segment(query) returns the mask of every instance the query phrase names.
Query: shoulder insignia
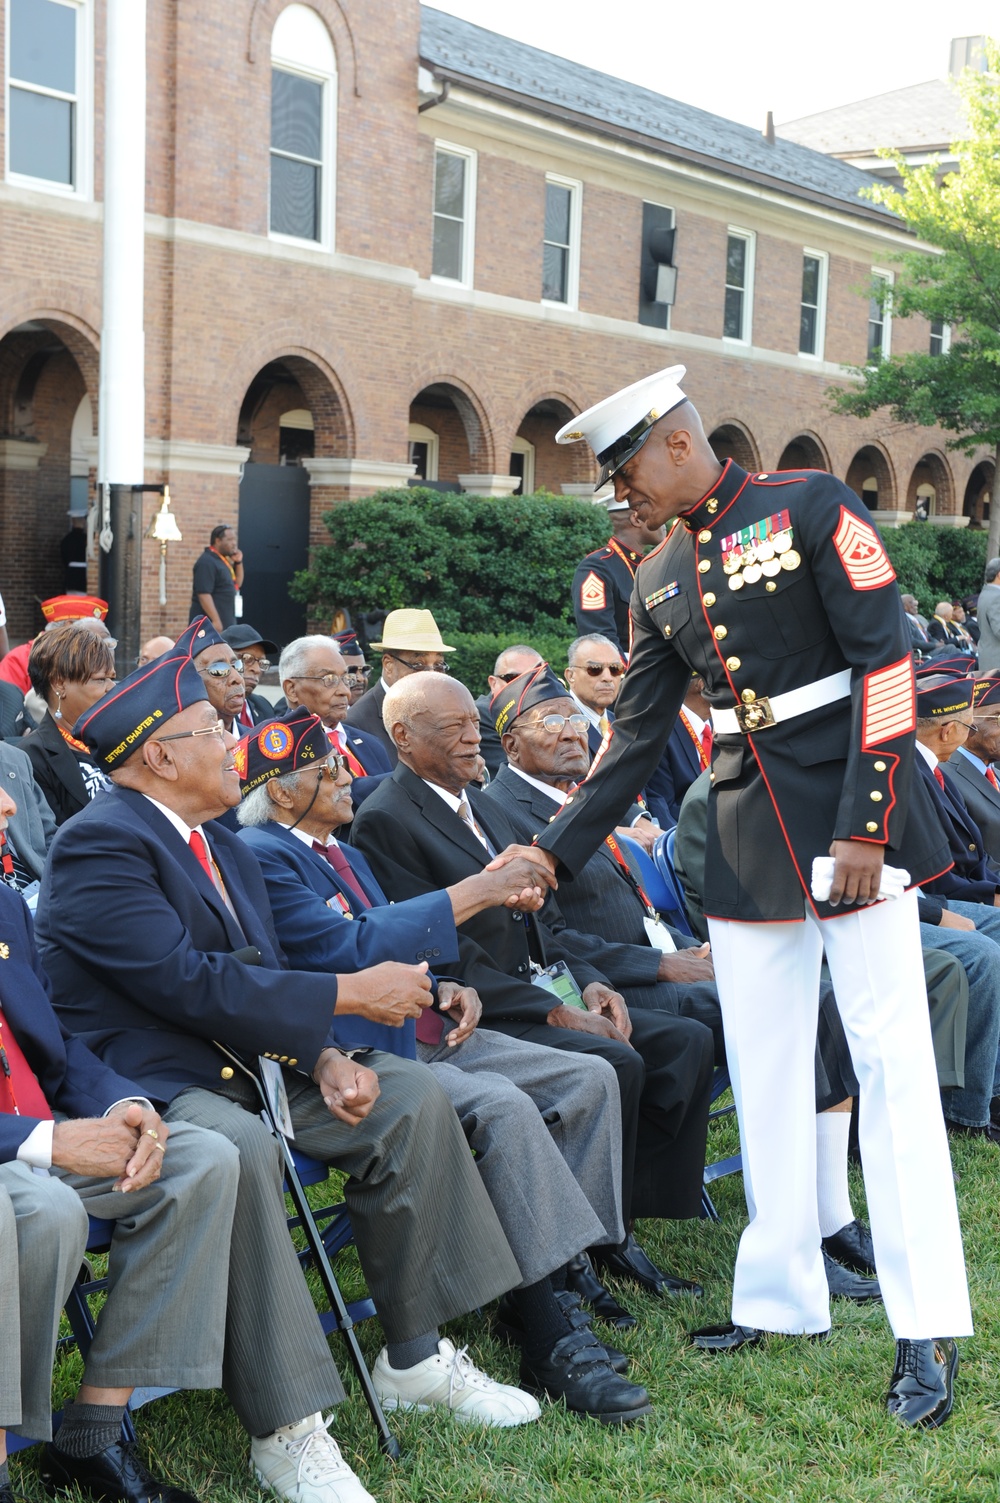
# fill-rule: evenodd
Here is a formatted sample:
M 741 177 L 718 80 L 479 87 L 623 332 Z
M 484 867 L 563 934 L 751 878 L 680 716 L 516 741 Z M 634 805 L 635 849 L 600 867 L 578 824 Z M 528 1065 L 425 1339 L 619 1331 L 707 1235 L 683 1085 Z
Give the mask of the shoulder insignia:
M 592 570 L 582 582 L 580 589 L 580 608 L 585 611 L 597 611 L 606 609 L 606 590 L 604 581 Z
M 864 682 L 863 703 L 862 746 L 865 751 L 882 743 L 913 732 L 916 722 L 915 687 L 912 658 L 906 656 L 895 663 L 866 675 Z
M 678 595 L 680 587 L 678 581 L 674 581 L 669 584 L 658 589 L 645 597 L 644 604 L 647 609 L 651 609 L 668 599 Z
M 833 543 L 853 590 L 860 591 L 880 588 L 895 581 L 895 573 L 874 528 L 846 508 L 841 506 L 839 523 L 833 537 Z

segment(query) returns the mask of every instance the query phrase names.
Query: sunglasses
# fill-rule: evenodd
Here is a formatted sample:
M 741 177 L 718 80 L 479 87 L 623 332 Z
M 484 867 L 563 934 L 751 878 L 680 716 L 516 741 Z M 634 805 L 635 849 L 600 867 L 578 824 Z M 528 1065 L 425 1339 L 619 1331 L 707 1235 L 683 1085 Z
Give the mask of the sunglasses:
M 272 665 L 269 659 L 265 658 L 256 658 L 252 656 L 248 656 L 243 659 L 244 667 L 248 667 L 255 666 L 261 674 L 269 671 Z
M 524 676 L 524 672 L 529 670 L 508 673 L 496 676 L 500 681 L 506 684 L 510 684 L 517 679 Z
M 198 729 L 181 733 L 173 733 L 155 738 L 157 741 L 164 742 L 181 739 L 204 736 L 217 736 L 224 739 L 226 733 L 224 723 L 219 719 L 212 724 Z
M 392 658 L 408 670 L 413 672 L 430 671 L 445 674 L 450 674 L 451 670 L 449 665 L 445 662 L 431 665 L 420 663 L 413 663 L 399 657 L 396 653 L 383 649 L 383 656 Z
M 355 668 L 348 669 L 345 676 L 348 683 L 352 682 L 356 683 L 360 680 L 368 678 L 372 670 L 370 665 L 366 664 Z
M 347 767 L 347 760 L 345 756 L 339 753 L 331 753 L 318 767 L 321 778 L 327 778 L 335 781 Z
M 599 664 L 592 662 L 584 664 L 577 664 L 572 667 L 582 667 L 589 677 L 597 679 L 606 672 L 616 679 L 625 673 L 625 666 L 619 662 L 607 664 Z
M 197 670 L 200 674 L 220 679 L 228 677 L 234 671 L 242 676 L 244 664 L 242 658 L 236 657 L 230 661 L 218 660 Z

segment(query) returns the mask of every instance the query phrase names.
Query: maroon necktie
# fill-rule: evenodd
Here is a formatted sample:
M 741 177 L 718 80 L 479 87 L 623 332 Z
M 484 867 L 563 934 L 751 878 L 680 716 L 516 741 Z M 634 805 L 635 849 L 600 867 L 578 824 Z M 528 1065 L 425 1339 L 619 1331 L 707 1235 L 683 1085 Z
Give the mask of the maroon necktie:
M 933 770 L 935 779 L 942 790 L 945 790 L 945 781 L 940 766 L 935 766 Z
M 362 888 L 349 863 L 338 846 L 334 844 L 326 846 L 314 839 L 312 848 L 325 857 L 340 879 L 354 894 L 364 908 L 370 908 L 372 905 Z

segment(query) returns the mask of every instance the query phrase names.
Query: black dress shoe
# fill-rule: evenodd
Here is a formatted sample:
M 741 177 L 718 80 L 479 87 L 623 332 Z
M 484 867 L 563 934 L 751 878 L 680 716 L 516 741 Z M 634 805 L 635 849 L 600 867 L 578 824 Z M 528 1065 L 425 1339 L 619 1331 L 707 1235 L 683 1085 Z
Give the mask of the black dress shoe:
M 768 1333 L 753 1327 L 743 1326 L 729 1322 L 724 1324 L 704 1327 L 689 1333 L 689 1339 L 696 1348 L 709 1353 L 722 1354 L 761 1344 Z M 818 1333 L 803 1333 L 806 1339 L 813 1341 L 825 1340 L 829 1333 L 826 1331 Z
M 521 1313 L 509 1294 L 501 1297 L 494 1320 L 494 1328 L 497 1334 L 511 1345 L 523 1347 L 524 1327 Z M 578 1296 L 569 1291 L 557 1291 L 555 1296 L 572 1330 L 591 1330 L 590 1317 L 581 1307 Z M 614 1371 L 623 1375 L 628 1370 L 629 1360 L 626 1354 L 603 1343 L 595 1335 L 595 1339 L 601 1345 Z
M 534 1393 L 564 1400 L 569 1410 L 589 1415 L 607 1426 L 634 1422 L 651 1412 L 652 1408 L 646 1388 L 630 1383 L 613 1371 L 602 1348 L 588 1329 L 571 1332 L 559 1340 L 545 1360 L 529 1362 L 523 1355 L 520 1368 L 520 1386 Z
M 972 1125 L 957 1123 L 945 1118 L 945 1124 L 949 1136 L 980 1138 L 1000 1147 L 1000 1127 L 992 1121 L 983 1125 Z
M 75 1484 L 93 1499 L 113 1500 L 117 1503 L 199 1503 L 193 1495 L 155 1479 L 138 1457 L 131 1445 L 119 1442 L 90 1458 L 77 1458 L 66 1455 L 49 1442 L 45 1447 L 40 1467 L 40 1477 L 45 1490 L 51 1494 L 71 1488 Z
M 876 1270 L 872 1240 L 869 1228 L 859 1220 L 855 1219 L 830 1236 L 822 1239 L 822 1248 L 835 1262 L 856 1273 L 876 1276 Z
M 847 1299 L 857 1302 L 880 1301 L 882 1297 L 881 1290 L 877 1279 L 861 1276 L 849 1270 L 836 1261 L 824 1250 L 822 1255 L 830 1296 Z
M 10 1485 L 5 1484 L 0 1487 L 0 1503 L 15 1503 L 15 1496 Z
M 990 1117 L 992 1124 L 1000 1126 L 1000 1097 L 995 1097 L 991 1099 L 990 1108 Z
M 597 1277 L 592 1264 L 586 1253 L 580 1253 L 566 1265 L 567 1288 L 578 1296 L 596 1316 L 620 1330 L 637 1325 L 636 1317 L 618 1303 Z
M 590 1256 L 596 1267 L 605 1270 L 616 1276 L 636 1283 L 647 1292 L 659 1297 L 687 1294 L 699 1297 L 703 1292 L 700 1284 L 663 1272 L 654 1265 L 636 1241 L 630 1232 L 624 1242 L 618 1247 L 601 1246 L 590 1249 Z
M 888 1412 L 906 1425 L 937 1428 L 949 1417 L 953 1406 L 953 1386 L 959 1360 L 956 1343 L 950 1339 L 898 1340 L 896 1344 L 896 1360 L 887 1398 Z

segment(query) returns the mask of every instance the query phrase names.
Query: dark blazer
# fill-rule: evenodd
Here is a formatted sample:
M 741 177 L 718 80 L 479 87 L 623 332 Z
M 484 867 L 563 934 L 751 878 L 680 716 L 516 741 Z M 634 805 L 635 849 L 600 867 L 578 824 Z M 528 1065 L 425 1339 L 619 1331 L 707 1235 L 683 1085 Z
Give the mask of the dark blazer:
M 491 777 L 495 777 L 501 767 L 505 765 L 507 760 L 495 727 L 494 719 L 490 709 L 492 694 L 488 692 L 475 700 L 480 720 L 480 753 L 483 757 Z
M 7 837 L 17 855 L 34 877 L 41 878 L 48 847 L 55 833 L 55 820 L 50 807 L 34 779 L 31 761 L 18 745 L 0 741 L 0 783 L 17 804 L 17 814 L 8 818 Z
M 355 777 L 352 786 L 352 798 L 356 808 L 392 770 L 393 764 L 380 738 L 346 722 L 343 726 L 347 747 L 369 776 Z
M 360 809 L 351 830 L 351 843 L 364 853 L 381 885 L 394 902 L 435 891 L 481 871 L 490 858 L 478 840 L 441 797 L 401 763 Z M 530 962 L 566 962 L 582 989 L 592 981 L 608 979 L 580 950 L 577 935 L 566 932 L 565 921 L 551 898 L 542 914 L 525 917 L 503 907 L 487 909 L 460 926 L 457 976 L 480 993 L 486 1018 L 544 1023 L 553 1005 L 551 993 L 530 984 Z M 466 789 L 475 818 L 498 852 L 517 839 L 497 805 L 475 789 Z M 588 945 L 589 950 L 600 949 L 600 941 Z
M 77 758 L 62 736 L 50 712 L 47 712 L 36 731 L 14 743 L 27 754 L 31 762 L 35 780 L 51 808 L 57 825 L 61 825 L 90 804 L 82 772 Z
M 277 717 L 278 711 L 268 698 L 257 694 L 248 694 L 246 700 L 246 704 L 252 718 L 253 726 Z
M 992 864 L 1000 866 L 1000 791 L 994 788 L 982 771 L 958 749 L 942 768 L 946 780 L 959 794 L 981 835 L 985 849 Z
M 415 965 L 427 960 L 438 971 L 458 960 L 458 939 L 449 898 L 441 891 L 391 906 L 360 850 L 341 847 L 372 907 L 366 910 L 322 855 L 308 848 L 285 825 L 271 823 L 263 827 L 245 829 L 241 835 L 260 863 L 280 943 L 292 967 L 344 975 L 391 960 Z M 337 1038 L 348 1047 L 373 1047 L 400 1054 L 400 1033 L 407 1035 L 408 1057 L 414 1058 L 412 1019 L 400 1029 L 347 1016 L 337 1019 Z M 351 917 L 344 913 L 338 894 L 350 905 Z
M 61 1025 L 52 1006 L 50 984 L 37 959 L 30 915 L 22 897 L 5 885 L 0 883 L 0 937 L 8 953 L 0 968 L 0 999 L 5 1025 L 14 1034 L 52 1109 L 72 1118 L 99 1117 L 116 1101 L 144 1094 L 134 1082 L 119 1075 L 95 1056 L 81 1039 L 71 1036 Z M 11 1162 L 40 1119 L 0 1112 L 0 1162 Z
M 924 891 L 948 899 L 992 905 L 1000 887 L 1000 873 L 991 866 L 978 828 L 965 805 L 956 783 L 946 781 L 943 792 L 923 757 L 918 755 L 916 762 L 920 778 L 934 801 L 941 826 L 947 835 L 953 866 L 932 880 L 922 884 Z
M 55 836 L 42 885 L 37 933 L 42 962 L 51 980 L 55 1005 L 65 1024 L 82 1036 L 107 1063 L 140 1082 L 146 1095 L 164 1104 L 187 1086 L 218 1087 L 224 1063 L 210 1041 L 217 1039 L 245 1055 L 268 1054 L 311 1068 L 324 1045 L 335 1042 L 332 1026 L 337 984 L 332 976 L 290 971 L 278 945 L 260 866 L 243 840 L 212 820 L 204 831 L 236 914 L 235 918 L 179 833 L 148 799 L 131 790 L 117 788 L 98 797 Z M 233 953 L 251 945 L 260 952 L 260 966 L 246 964 Z
M 395 767 L 398 759 L 394 743 L 384 727 L 382 719 L 382 708 L 386 693 L 380 678 L 347 712 L 344 722 L 378 739 L 382 745 L 389 759 L 390 767 Z
M 677 823 L 681 803 L 687 790 L 702 772 L 698 751 L 679 715 L 657 769 L 650 778 L 645 791 L 646 803 L 651 813 L 664 830 Z
M 610 942 L 604 967 L 615 986 L 627 992 L 628 1005 L 659 1006 L 674 1012 L 666 997 L 670 984 L 656 981 L 661 952 L 651 946 L 643 924 L 644 908 L 636 889 L 628 881 L 611 852 L 603 843 L 572 881 L 559 886 L 559 906 L 567 922 L 578 932 L 594 932 Z M 529 844 L 551 821 L 559 811 L 559 802 L 535 788 L 507 766 L 485 792 L 485 798 L 496 802 L 502 809 L 522 844 Z M 671 929 L 678 949 L 695 946 L 698 942 Z

